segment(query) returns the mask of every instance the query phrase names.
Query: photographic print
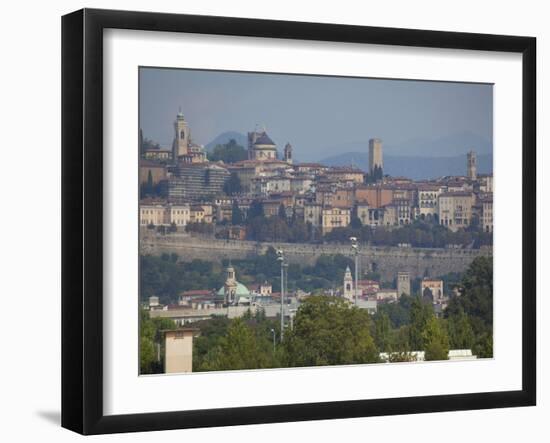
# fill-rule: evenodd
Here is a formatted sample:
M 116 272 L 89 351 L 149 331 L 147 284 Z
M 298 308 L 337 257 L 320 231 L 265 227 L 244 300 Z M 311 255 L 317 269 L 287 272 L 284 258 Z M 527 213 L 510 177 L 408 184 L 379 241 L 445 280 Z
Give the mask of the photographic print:
M 139 67 L 139 246 L 139 374 L 153 374 L 368 364 L 387 364 L 486 359 L 493 357 L 493 84 L 475 83 Z

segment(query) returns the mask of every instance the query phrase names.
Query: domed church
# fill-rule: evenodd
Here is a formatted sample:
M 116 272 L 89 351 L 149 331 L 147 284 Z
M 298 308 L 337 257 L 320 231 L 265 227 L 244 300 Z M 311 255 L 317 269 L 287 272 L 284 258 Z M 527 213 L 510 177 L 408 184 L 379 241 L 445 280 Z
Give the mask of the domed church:
M 230 263 L 226 270 L 226 280 L 223 287 L 218 290 L 217 294 L 220 298 L 223 297 L 224 305 L 245 305 L 251 303 L 251 293 L 246 287 L 246 286 L 236 280 L 235 275 L 235 270 Z
M 256 131 L 248 133 L 248 147 L 249 159 L 262 161 L 269 160 L 277 160 L 277 149 L 275 144 L 264 129 L 263 131 L 259 132 Z

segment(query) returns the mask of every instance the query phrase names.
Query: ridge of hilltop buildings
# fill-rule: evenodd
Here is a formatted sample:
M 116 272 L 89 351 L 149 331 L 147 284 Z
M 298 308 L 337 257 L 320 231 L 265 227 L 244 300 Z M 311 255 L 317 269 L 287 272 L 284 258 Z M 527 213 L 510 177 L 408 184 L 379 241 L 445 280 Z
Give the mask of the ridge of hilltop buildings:
M 180 229 L 191 223 L 218 224 L 231 222 L 237 209 L 245 221 L 253 204 L 260 203 L 266 217 L 281 215 L 281 206 L 289 219 L 300 219 L 318 230 L 324 235 L 337 228 L 349 226 L 355 217 L 363 226 L 393 228 L 410 224 L 417 220 L 430 220 L 455 232 L 476 223 L 484 232 L 493 232 L 493 174 L 478 174 L 476 152 L 468 152 L 464 176 L 446 176 L 431 180 L 414 181 L 406 177 L 392 177 L 383 174 L 383 140 L 371 138 L 368 144 L 369 170 L 364 171 L 354 166 L 328 166 L 317 163 L 298 163 L 293 160 L 293 146 L 287 142 L 281 151 L 265 129 L 250 131 L 247 136 L 247 159 L 230 163 L 209 161 L 204 146 L 195 143 L 191 137 L 191 128 L 180 111 L 174 122 L 174 138 L 171 148 L 151 147 L 141 150 L 140 169 L 140 184 L 155 191 L 140 200 L 140 226 L 170 226 Z M 238 192 L 229 192 L 227 186 L 229 181 L 238 179 Z M 237 240 L 246 238 L 246 225 L 236 235 Z

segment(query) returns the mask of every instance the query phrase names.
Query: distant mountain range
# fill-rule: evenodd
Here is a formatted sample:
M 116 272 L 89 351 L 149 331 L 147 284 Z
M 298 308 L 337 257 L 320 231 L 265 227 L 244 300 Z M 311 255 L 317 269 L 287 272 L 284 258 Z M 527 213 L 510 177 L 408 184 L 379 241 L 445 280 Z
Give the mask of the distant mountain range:
M 405 176 L 415 180 L 435 178 L 448 175 L 466 175 L 466 154 L 449 157 L 431 157 L 409 156 L 394 156 L 384 155 L 383 159 L 384 165 L 383 173 L 393 176 Z M 343 166 L 352 164 L 368 172 L 368 154 L 364 152 L 349 152 L 322 159 L 320 163 L 332 166 Z M 492 173 L 493 169 L 493 158 L 492 154 L 482 154 L 477 156 L 478 173 Z
M 479 155 L 492 153 L 492 143 L 484 138 L 469 132 L 461 132 L 450 135 L 433 139 L 425 138 L 420 138 L 410 139 L 404 142 L 396 144 L 383 143 L 384 155 L 396 156 L 445 157 L 452 157 L 461 155 L 470 150 L 474 150 Z M 329 157 L 331 153 L 364 152 L 368 152 L 368 140 L 361 140 L 336 144 L 325 146 L 320 148 L 318 158 L 322 158 Z
M 384 145 L 384 173 L 394 176 L 406 176 L 416 180 L 434 178 L 447 175 L 466 175 L 466 158 L 465 149 L 477 151 L 478 173 L 493 173 L 493 167 L 492 144 L 485 139 L 469 132 L 463 132 L 444 137 L 433 139 L 418 138 L 403 143 L 391 145 Z M 368 170 L 368 141 L 359 141 L 330 146 L 319 149 L 319 156 L 315 156 L 313 152 L 301 153 L 298 147 L 294 153 L 295 161 L 299 158 L 305 161 L 316 161 L 331 166 L 343 166 L 352 164 L 366 171 Z M 205 146 L 207 151 L 211 151 L 217 144 L 224 144 L 235 138 L 237 143 L 246 148 L 248 143 L 247 136 L 236 131 L 227 131 L 222 133 Z M 340 154 L 328 156 L 318 161 L 322 153 L 339 153 Z M 423 153 L 419 155 L 402 155 L 396 153 L 416 153 Z

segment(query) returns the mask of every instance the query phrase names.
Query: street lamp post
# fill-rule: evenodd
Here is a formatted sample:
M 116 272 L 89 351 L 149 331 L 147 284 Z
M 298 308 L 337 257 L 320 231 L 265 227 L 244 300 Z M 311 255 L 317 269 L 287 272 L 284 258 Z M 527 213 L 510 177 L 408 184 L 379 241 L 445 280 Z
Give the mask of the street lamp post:
M 359 252 L 358 241 L 356 237 L 350 237 L 351 244 L 353 255 L 354 253 L 355 267 L 355 283 L 354 300 L 356 307 L 358 304 L 358 254 Z
M 284 265 L 285 267 L 284 258 L 284 254 L 281 249 L 277 251 L 277 259 L 281 264 L 281 282 L 280 286 L 281 288 L 280 292 L 281 296 L 280 319 L 281 323 L 280 328 L 281 328 L 280 335 L 280 340 L 282 344 L 284 336 Z
M 275 329 L 272 328 L 271 331 L 273 339 L 273 350 L 275 353 L 276 345 L 276 333 Z

